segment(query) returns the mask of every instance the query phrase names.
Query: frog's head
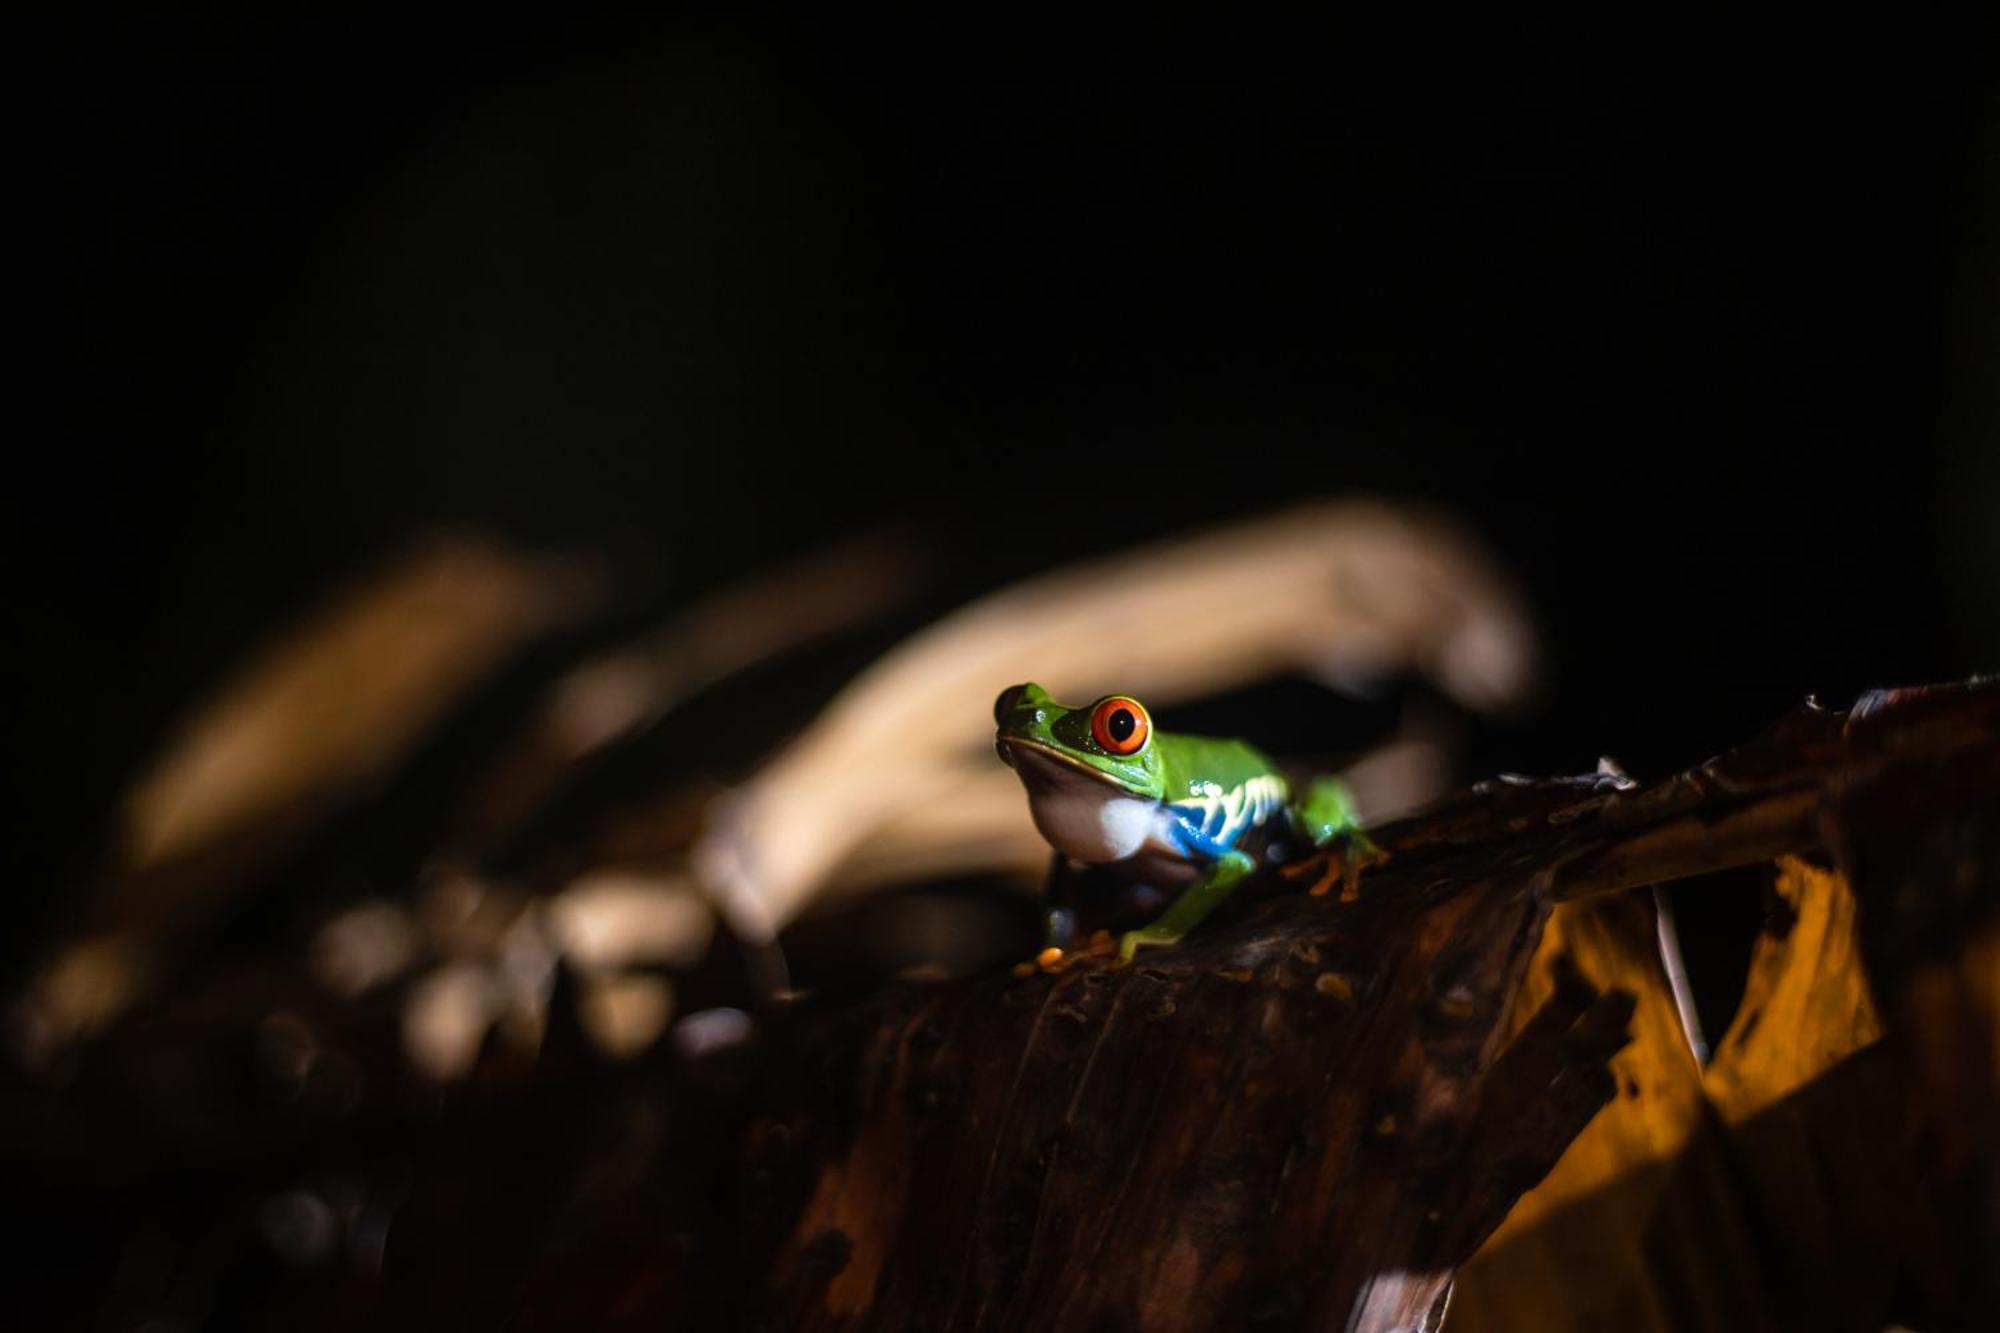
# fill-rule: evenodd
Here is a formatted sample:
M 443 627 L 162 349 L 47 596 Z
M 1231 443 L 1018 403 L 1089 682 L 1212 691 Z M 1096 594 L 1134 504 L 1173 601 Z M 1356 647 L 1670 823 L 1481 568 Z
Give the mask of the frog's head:
M 1150 717 L 1139 701 L 1123 695 L 1106 696 L 1085 708 L 1065 708 L 1035 683 L 1026 683 L 1005 689 L 995 701 L 996 747 L 1002 759 L 1014 767 L 1032 793 L 1047 786 L 1067 786 L 1079 780 L 1099 782 L 1134 797 L 1161 800 L 1165 789 L 1160 756 L 1153 742 Z

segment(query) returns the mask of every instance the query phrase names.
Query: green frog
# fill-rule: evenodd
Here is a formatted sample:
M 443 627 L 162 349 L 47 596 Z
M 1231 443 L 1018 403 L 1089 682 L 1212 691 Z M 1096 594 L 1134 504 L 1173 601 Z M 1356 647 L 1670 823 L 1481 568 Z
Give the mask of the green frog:
M 1215 909 L 1262 861 L 1277 862 L 1344 837 L 1361 855 L 1377 852 L 1358 821 L 1351 793 L 1338 779 L 1317 778 L 1296 802 L 1285 778 L 1265 755 L 1244 741 L 1157 732 L 1144 705 L 1127 695 L 1109 695 L 1084 708 L 1065 708 L 1034 682 L 1003 690 L 995 702 L 996 748 L 1025 784 L 1034 825 L 1060 858 L 1109 870 L 1124 879 L 1179 891 L 1152 923 L 1121 935 L 1118 955 L 1128 962 L 1141 947 L 1174 944 Z M 1044 911 L 1045 943 L 1064 949 L 1075 932 L 1074 916 L 1068 907 L 1054 903 Z

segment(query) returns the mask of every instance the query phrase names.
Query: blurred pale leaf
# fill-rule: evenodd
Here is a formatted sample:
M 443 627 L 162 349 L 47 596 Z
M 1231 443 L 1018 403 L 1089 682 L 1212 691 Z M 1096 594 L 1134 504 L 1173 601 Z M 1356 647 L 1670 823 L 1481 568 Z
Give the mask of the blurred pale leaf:
M 443 709 L 519 644 L 563 614 L 573 582 L 552 567 L 473 538 L 441 540 L 353 590 L 279 640 L 192 716 L 164 755 L 134 786 L 120 813 L 120 845 L 125 869 L 135 871 L 170 862 L 298 804 L 326 797 L 383 772 Z

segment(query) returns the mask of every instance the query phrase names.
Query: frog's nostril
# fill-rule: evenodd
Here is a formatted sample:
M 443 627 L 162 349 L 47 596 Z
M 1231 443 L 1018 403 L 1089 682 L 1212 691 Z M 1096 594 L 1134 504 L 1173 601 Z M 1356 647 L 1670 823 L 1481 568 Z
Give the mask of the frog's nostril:
M 994 709 L 994 717 L 996 725 L 1002 725 L 1026 688 L 1021 685 L 1013 685 L 1002 691 L 995 700 Z

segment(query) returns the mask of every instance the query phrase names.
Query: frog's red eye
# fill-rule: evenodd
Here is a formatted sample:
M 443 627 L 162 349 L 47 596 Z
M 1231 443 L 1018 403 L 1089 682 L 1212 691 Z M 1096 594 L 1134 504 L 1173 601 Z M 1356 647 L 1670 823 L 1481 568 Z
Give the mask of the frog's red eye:
M 1135 754 L 1144 748 L 1150 738 L 1151 724 L 1147 712 L 1139 702 L 1126 696 L 1111 696 L 1098 703 L 1093 710 L 1091 721 L 1092 736 L 1109 753 L 1122 756 Z

